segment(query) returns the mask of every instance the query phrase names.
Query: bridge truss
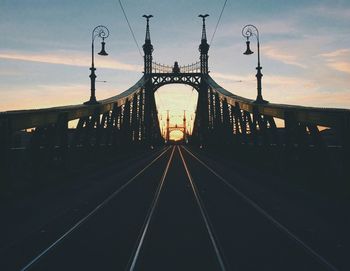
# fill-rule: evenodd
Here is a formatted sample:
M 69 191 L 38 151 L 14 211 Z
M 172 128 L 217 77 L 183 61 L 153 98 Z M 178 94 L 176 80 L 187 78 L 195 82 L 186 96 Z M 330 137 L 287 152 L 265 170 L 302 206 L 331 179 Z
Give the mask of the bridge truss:
M 180 67 L 176 61 L 174 66 L 163 65 L 153 62 L 153 47 L 151 43 L 148 18 L 147 20 L 145 44 L 143 45 L 144 55 L 144 75 L 135 85 L 119 95 L 100 101 L 95 105 L 75 105 L 33 110 L 9 111 L 0 113 L 0 140 L 2 159 L 6 160 L 11 149 L 22 145 L 19 132 L 25 129 L 32 129 L 31 138 L 28 143 L 31 148 L 61 149 L 60 155 L 64 155 L 68 148 L 100 146 L 156 145 L 165 142 L 161 134 L 154 95 L 158 88 L 168 84 L 184 84 L 189 85 L 198 91 L 198 100 L 191 142 L 199 145 L 222 144 L 228 144 L 232 143 L 261 146 L 278 146 L 285 148 L 297 146 L 301 148 L 311 145 L 315 147 L 324 148 L 325 144 L 321 137 L 320 127 L 330 128 L 337 136 L 337 144 L 343 151 L 344 158 L 349 156 L 350 130 L 350 110 L 306 107 L 271 103 L 261 104 L 249 99 L 235 95 L 218 85 L 211 77 L 208 70 L 208 56 L 209 46 L 206 38 L 205 21 L 203 17 L 202 39 L 199 47 L 200 53 L 200 62 Z M 284 126 L 280 130 L 275 123 L 276 118 L 284 121 Z M 78 121 L 75 129 L 69 129 L 68 123 L 74 120 Z

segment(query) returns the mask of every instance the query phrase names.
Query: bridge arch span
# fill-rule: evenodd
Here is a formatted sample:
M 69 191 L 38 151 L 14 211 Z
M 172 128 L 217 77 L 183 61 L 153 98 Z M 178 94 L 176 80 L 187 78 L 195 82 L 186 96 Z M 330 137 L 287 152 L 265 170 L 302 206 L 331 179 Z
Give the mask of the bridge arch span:
M 199 92 L 200 85 L 201 81 L 201 74 L 179 74 L 170 73 L 166 74 L 152 74 L 152 79 L 153 91 L 155 92 L 160 88 L 163 86 L 173 84 L 180 84 L 187 85 L 195 89 Z

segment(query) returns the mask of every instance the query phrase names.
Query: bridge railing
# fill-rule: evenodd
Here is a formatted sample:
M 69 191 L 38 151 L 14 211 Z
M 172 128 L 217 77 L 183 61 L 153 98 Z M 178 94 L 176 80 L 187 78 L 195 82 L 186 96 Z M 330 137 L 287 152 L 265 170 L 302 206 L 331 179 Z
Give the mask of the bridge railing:
M 56 123 L 60 115 L 65 115 L 67 120 L 69 121 L 91 116 L 97 112 L 101 114 L 111 111 L 116 107 L 120 107 L 126 103 L 126 101 L 131 100 L 135 94 L 139 94 L 146 81 L 143 76 L 136 84 L 127 90 L 117 95 L 110 98 L 99 101 L 99 103 L 95 105 L 87 105 L 81 104 L 39 109 L 24 110 L 0 112 L 0 129 L 5 131 L 5 128 L 9 128 L 13 131 L 15 131 L 43 126 Z
M 205 79 L 208 86 L 208 94 L 209 142 L 211 137 L 214 144 L 219 137 L 221 142 L 239 142 L 241 145 L 263 147 L 264 153 L 276 148 L 283 151 L 289 159 L 299 157 L 295 159 L 305 161 L 306 157 L 310 160 L 322 159 L 319 157 L 328 157 L 335 166 L 342 164 L 343 170 L 349 165 L 345 162 L 350 154 L 350 110 L 346 109 L 321 108 L 269 103 L 257 103 L 253 100 L 236 95 L 228 91 L 219 85 L 208 75 Z M 338 160 L 331 159 L 332 156 L 337 156 Z M 313 152 L 313 156 L 307 156 L 309 152 Z M 330 163 L 323 166 L 328 167 Z M 277 157 L 281 156 L 280 152 Z
M 227 152 L 229 157 L 236 157 L 238 162 L 244 161 L 265 168 L 277 169 L 290 176 L 299 171 L 308 178 L 337 178 L 344 179 L 344 176 L 349 176 L 350 134 L 350 109 L 321 108 L 269 103 L 257 103 L 253 100 L 236 95 L 228 91 L 216 83 L 209 75 L 204 78 L 208 87 L 208 107 L 204 115 L 208 117 L 208 129 L 204 134 L 197 122 L 198 113 L 196 117 L 193 132 L 199 139 L 201 132 L 208 146 L 215 146 L 214 150 L 219 150 L 223 153 Z
M 82 104 L 40 109 L 24 110 L 0 112 L 0 148 L 1 152 L 0 157 L 1 161 L 5 161 L 9 155 L 8 151 L 33 150 L 48 150 L 55 154 L 49 159 L 62 159 L 55 156 L 61 156 L 69 148 L 86 148 L 104 146 L 118 146 L 124 148 L 131 146 L 138 146 L 137 142 L 143 142 L 147 136 L 148 131 L 145 124 L 149 121 L 146 115 L 156 116 L 156 111 L 155 106 L 148 106 L 145 104 L 155 104 L 151 97 L 146 97 L 145 85 L 149 79 L 142 77 L 135 85 L 122 93 L 107 99 L 100 100 L 98 104 L 92 105 L 86 105 Z M 152 127 L 152 140 L 149 142 L 158 142 L 160 139 L 160 130 L 158 135 L 158 130 Z
M 258 104 L 253 100 L 242 97 L 231 93 L 216 83 L 211 77 L 207 77 L 208 84 L 214 91 L 218 93 L 221 100 L 226 99 L 227 103 L 233 106 L 239 106 L 240 109 L 250 113 L 258 113 L 262 115 L 286 120 L 292 115 L 293 119 L 301 123 L 306 123 L 326 127 L 330 127 L 346 129 L 349 125 L 350 121 L 350 110 L 346 109 L 324 108 L 310 107 L 291 105 L 270 103 L 262 104 Z
M 196 62 L 191 64 L 179 66 L 179 72 L 182 73 L 199 73 L 200 71 L 200 62 Z M 153 62 L 152 65 L 152 72 L 155 73 L 173 73 L 173 66 L 161 64 L 156 62 Z

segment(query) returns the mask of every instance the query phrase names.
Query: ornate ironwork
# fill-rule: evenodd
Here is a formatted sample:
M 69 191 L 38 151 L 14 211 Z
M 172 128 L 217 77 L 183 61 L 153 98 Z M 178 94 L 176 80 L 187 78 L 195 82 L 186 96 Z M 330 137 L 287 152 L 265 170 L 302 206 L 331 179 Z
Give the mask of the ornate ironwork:
M 172 73 L 173 71 L 173 66 L 161 64 L 156 62 L 152 62 L 152 73 Z M 198 60 L 198 62 L 186 65 L 179 65 L 180 73 L 199 73 L 200 71 L 200 63 Z
M 152 79 L 153 91 L 155 91 L 159 88 L 165 85 L 172 84 L 186 84 L 191 86 L 197 90 L 198 91 L 199 91 L 200 85 L 202 78 L 202 74 L 200 73 L 182 73 L 178 74 L 172 73 L 159 73 L 155 74 L 152 74 Z
M 153 17 L 153 15 L 143 15 L 144 18 L 146 18 L 146 27 L 145 44 L 143 45 L 144 57 L 144 73 L 147 74 L 152 73 L 152 60 L 153 46 L 151 42 L 150 31 L 149 23 L 149 19 Z
M 209 72 L 208 67 L 208 57 L 209 45 L 207 42 L 206 32 L 205 19 L 210 15 L 206 14 L 197 16 L 202 18 L 202 32 L 201 43 L 199 47 L 200 55 L 201 73 L 206 74 Z

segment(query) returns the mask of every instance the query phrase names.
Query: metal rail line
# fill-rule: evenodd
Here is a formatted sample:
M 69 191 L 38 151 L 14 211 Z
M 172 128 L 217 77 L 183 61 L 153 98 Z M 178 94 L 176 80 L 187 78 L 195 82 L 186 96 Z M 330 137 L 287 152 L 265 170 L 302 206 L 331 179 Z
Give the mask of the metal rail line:
M 186 162 L 181 151 L 180 147 L 177 146 L 184 167 L 194 195 L 199 209 L 204 222 L 208 233 L 217 258 L 218 262 L 220 266 L 221 270 L 225 271 L 226 269 L 223 258 L 222 254 L 222 250 L 219 249 L 219 246 L 212 227 L 207 213 L 204 206 L 197 188 L 193 179 L 190 173 Z
M 314 258 L 327 269 L 333 271 L 338 271 L 338 269 L 331 263 L 312 248 L 297 236 L 290 230 L 271 215 L 263 208 L 250 198 L 243 193 L 218 173 L 210 167 L 187 148 L 186 147 L 182 147 L 185 151 L 203 166 L 213 174 L 224 184 L 244 201 L 254 209 L 266 219 L 272 223 L 276 228 L 285 234 L 293 241 L 297 244 L 306 252 Z
M 50 251 L 53 249 L 67 237 L 76 230 L 98 211 L 111 201 L 111 200 L 121 192 L 136 179 L 158 160 L 171 148 L 169 147 L 164 150 L 149 163 L 141 170 L 135 175 L 120 187 L 116 190 L 90 212 L 85 216 L 81 219 L 73 226 L 67 231 L 59 237 L 59 238 L 46 248 L 44 249 L 35 257 L 27 264 L 19 270 L 24 271 L 30 270 L 38 262 Z
M 142 228 L 140 236 L 137 242 L 136 249 L 134 253 L 132 253 L 132 256 L 130 261 L 129 262 L 130 268 L 126 269 L 132 271 L 135 269 L 136 265 L 144 240 L 149 228 L 151 220 L 153 216 L 156 207 L 158 203 L 159 197 L 163 187 L 165 179 L 167 175 L 170 165 L 172 161 L 175 149 L 175 146 L 173 146 L 171 154 L 164 171 L 162 176 L 158 187 L 148 213 L 144 224 Z

